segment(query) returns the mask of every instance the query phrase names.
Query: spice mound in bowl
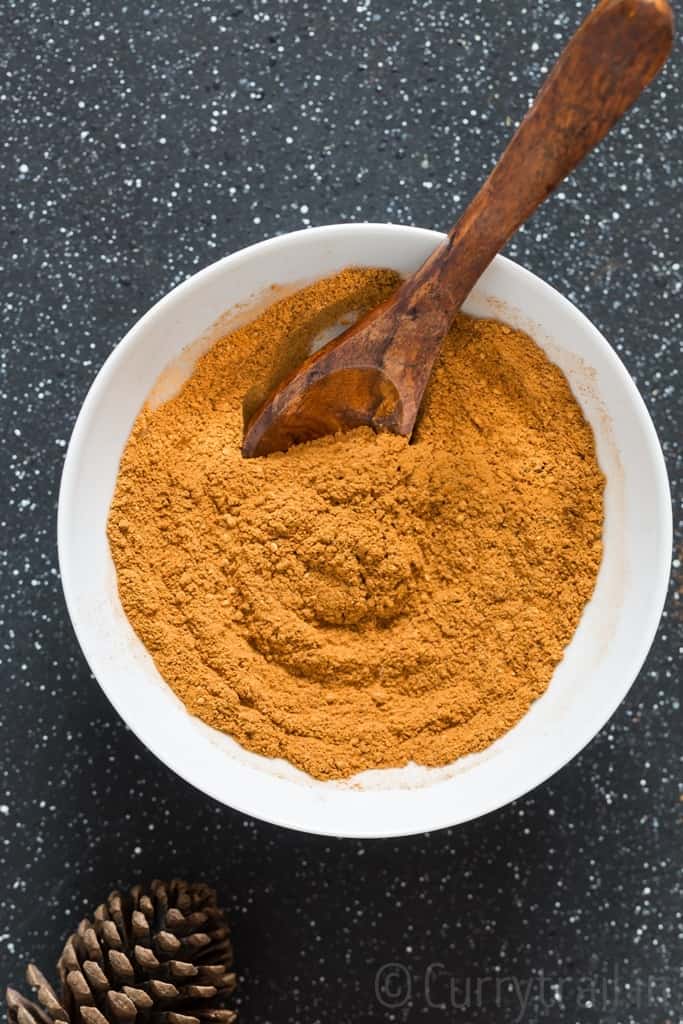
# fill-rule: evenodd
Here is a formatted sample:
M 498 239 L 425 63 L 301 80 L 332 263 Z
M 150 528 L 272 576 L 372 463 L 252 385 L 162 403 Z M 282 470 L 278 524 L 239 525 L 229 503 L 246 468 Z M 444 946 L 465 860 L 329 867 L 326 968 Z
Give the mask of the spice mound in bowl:
M 157 408 L 145 407 L 137 418 L 122 459 L 107 529 L 123 608 L 163 677 L 192 713 L 260 755 L 281 757 L 319 779 L 346 778 L 364 770 L 416 764 L 439 767 L 488 746 L 515 724 L 546 689 L 592 593 L 601 561 L 604 479 L 597 462 L 592 432 L 562 373 L 528 335 L 499 322 L 459 316 L 445 341 L 412 441 L 363 428 L 259 459 L 242 459 L 243 402 L 248 412 L 327 327 L 380 303 L 399 283 L 394 271 L 360 268 L 339 272 L 272 304 L 251 322 L 221 339 L 202 357 L 180 393 Z

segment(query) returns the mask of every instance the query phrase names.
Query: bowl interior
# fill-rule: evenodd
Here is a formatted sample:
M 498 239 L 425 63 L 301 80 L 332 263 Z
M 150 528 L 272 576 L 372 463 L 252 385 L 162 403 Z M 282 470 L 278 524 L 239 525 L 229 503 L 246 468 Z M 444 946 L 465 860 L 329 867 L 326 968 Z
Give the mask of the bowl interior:
M 607 477 L 604 557 L 595 593 L 547 691 L 515 728 L 487 750 L 440 769 L 408 768 L 365 774 L 345 783 L 319 783 L 285 763 L 254 756 L 190 716 L 159 675 L 121 610 L 105 528 L 120 458 L 137 413 L 164 371 L 165 387 L 189 371 L 197 346 L 186 352 L 190 342 L 206 348 L 272 286 L 301 284 L 353 264 L 388 266 L 405 273 L 417 267 L 443 236 L 417 228 L 348 224 L 299 232 L 265 242 L 219 261 L 173 291 L 138 322 L 105 363 L 85 401 L 68 450 L 60 493 L 58 541 L 63 586 L 73 625 L 93 673 L 127 724 L 162 761 L 192 784 L 222 802 L 268 821 L 312 832 L 365 837 L 413 833 L 456 824 L 489 811 L 532 789 L 574 756 L 607 721 L 633 681 L 650 646 L 661 612 L 669 571 L 671 520 L 667 478 L 657 438 L 640 396 L 613 350 L 586 318 L 549 286 L 507 259 L 497 257 L 464 306 L 468 313 L 495 317 L 528 331 L 565 373 L 595 433 L 600 463 Z

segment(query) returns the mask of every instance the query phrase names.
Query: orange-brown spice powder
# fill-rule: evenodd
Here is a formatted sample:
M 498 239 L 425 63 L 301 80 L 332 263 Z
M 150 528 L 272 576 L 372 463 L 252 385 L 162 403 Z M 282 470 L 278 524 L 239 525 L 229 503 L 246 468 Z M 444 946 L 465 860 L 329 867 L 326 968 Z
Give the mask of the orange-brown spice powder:
M 250 407 L 306 351 L 317 333 L 346 314 L 378 305 L 399 283 L 393 271 L 350 268 L 277 302 L 250 323 L 220 340 L 200 361 L 179 395 L 157 408 L 142 410 L 122 459 L 108 530 L 123 608 L 163 676 L 191 712 L 259 754 L 283 758 L 320 779 L 347 777 L 363 770 L 416 763 L 435 767 L 485 747 L 514 725 L 546 688 L 593 590 L 601 558 L 604 479 L 597 464 L 592 433 L 562 373 L 527 335 L 498 322 L 459 316 L 445 342 L 413 441 L 364 429 L 300 446 L 264 459 L 243 460 L 240 453 L 245 393 Z

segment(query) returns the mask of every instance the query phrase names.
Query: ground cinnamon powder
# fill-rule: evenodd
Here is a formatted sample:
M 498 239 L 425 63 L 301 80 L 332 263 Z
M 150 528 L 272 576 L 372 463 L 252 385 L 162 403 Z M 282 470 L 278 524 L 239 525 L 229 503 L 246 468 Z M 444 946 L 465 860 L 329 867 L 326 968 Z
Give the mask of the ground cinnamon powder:
M 395 288 L 399 278 L 389 270 L 349 269 L 275 303 L 251 323 L 220 340 L 201 360 L 180 394 L 159 408 L 142 410 L 124 453 L 108 528 L 123 608 L 162 674 L 190 711 L 259 754 L 284 758 L 319 779 L 345 777 L 365 769 L 405 765 L 409 760 L 434 767 L 485 747 L 516 723 L 547 686 L 592 592 L 601 558 L 604 480 L 597 464 L 592 434 L 563 376 L 529 337 L 496 321 L 459 317 L 444 345 L 413 442 L 363 429 L 261 459 L 245 460 L 240 456 L 245 392 L 251 407 L 293 358 L 300 359 L 316 334 L 344 314 L 374 306 Z

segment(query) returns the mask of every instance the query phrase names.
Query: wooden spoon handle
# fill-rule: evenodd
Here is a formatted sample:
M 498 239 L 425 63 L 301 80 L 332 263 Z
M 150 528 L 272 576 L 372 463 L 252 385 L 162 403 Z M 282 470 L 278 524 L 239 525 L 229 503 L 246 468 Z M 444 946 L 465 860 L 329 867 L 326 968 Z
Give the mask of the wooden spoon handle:
M 673 33 L 673 14 L 666 0 L 603 0 L 588 16 L 566 47 L 489 178 L 451 232 L 444 270 L 444 282 L 453 316 L 475 282 L 507 240 L 597 143 L 602 139 L 653 78 L 669 54 Z
M 668 56 L 673 36 L 673 15 L 667 0 L 602 0 L 584 21 L 566 47 L 492 173 L 449 234 L 448 238 L 402 288 L 406 302 L 399 304 L 413 317 L 435 325 L 439 322 L 447 328 L 478 278 L 508 239 L 607 132 L 653 78 Z M 397 368 L 403 360 L 416 360 L 415 342 L 410 343 L 411 330 L 396 330 L 387 361 Z M 441 341 L 438 329 L 422 331 L 421 374 L 427 380 Z M 402 352 L 401 338 L 406 338 L 406 351 Z

